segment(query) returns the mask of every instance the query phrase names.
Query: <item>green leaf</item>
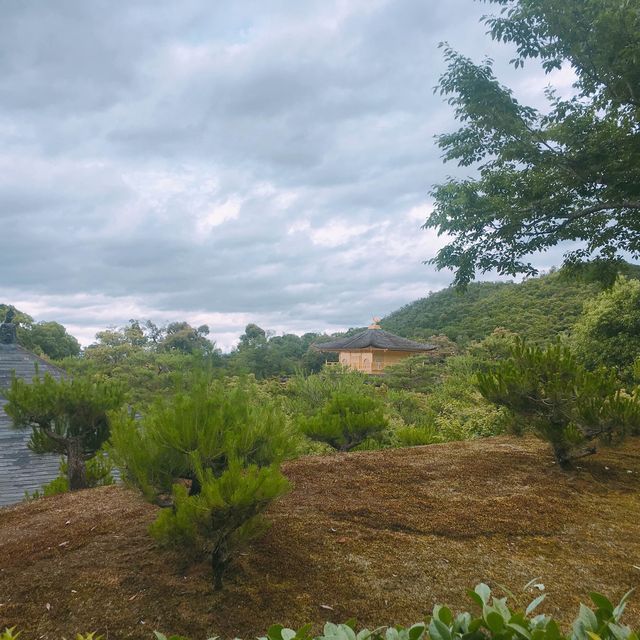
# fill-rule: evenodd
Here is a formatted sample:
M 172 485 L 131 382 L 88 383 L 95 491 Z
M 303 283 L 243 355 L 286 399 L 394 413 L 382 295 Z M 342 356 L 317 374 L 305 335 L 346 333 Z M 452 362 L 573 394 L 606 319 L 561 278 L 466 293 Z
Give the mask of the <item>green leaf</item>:
M 615 638 L 615 640 L 628 640 L 632 631 L 628 627 L 620 625 L 613 623 L 608 623 L 608 627 L 611 632 Z
M 561 640 L 562 636 L 560 629 L 558 625 L 554 620 L 550 620 L 546 626 L 547 640 Z
M 578 618 L 583 624 L 586 631 L 597 631 L 598 625 L 597 617 L 594 612 L 583 604 L 580 604 Z
M 491 589 L 484 583 L 480 583 L 475 587 L 474 592 L 480 597 L 482 604 L 487 604 L 491 595 Z
M 506 598 L 495 598 L 494 596 L 492 604 L 493 608 L 500 614 L 503 619 L 505 623 L 509 621 L 512 615 L 509 609 L 506 604 Z
M 446 625 L 436 618 L 432 618 L 429 624 L 429 633 L 431 640 L 451 640 L 452 638 L 451 633 L 449 629 Z
M 278 624 L 274 624 L 269 627 L 267 631 L 267 638 L 270 640 L 285 640 L 282 636 L 282 632 L 284 628 L 283 625 Z
M 600 609 L 611 615 L 614 610 L 614 605 L 603 595 L 599 593 L 595 592 L 590 592 L 589 596 L 594 604 Z
M 531 640 L 532 637 L 530 632 L 524 627 L 518 624 L 514 623 L 509 623 L 505 626 L 515 631 L 519 635 L 523 637 L 527 640 Z
M 413 625 L 409 628 L 408 633 L 409 640 L 420 640 L 425 632 L 425 624 L 421 623 L 418 623 Z
M 298 629 L 295 636 L 297 640 L 306 640 L 312 636 L 310 636 L 313 625 L 311 624 L 306 624 Z
M 467 590 L 467 593 L 472 600 L 478 605 L 481 607 L 483 606 L 484 602 L 481 596 L 476 592 L 472 590 Z
M 613 612 L 613 616 L 616 621 L 620 619 L 626 607 L 627 602 L 633 593 L 635 589 L 631 589 L 626 593 L 624 595 L 618 604 L 615 608 Z
M 488 627 L 493 633 L 499 633 L 503 630 L 505 626 L 505 622 L 502 616 L 498 612 L 494 611 L 489 611 L 485 616 L 485 620 Z
M 448 607 L 439 605 L 435 605 L 433 611 L 433 617 L 437 618 L 446 625 L 449 626 L 453 623 L 453 615 L 451 611 Z

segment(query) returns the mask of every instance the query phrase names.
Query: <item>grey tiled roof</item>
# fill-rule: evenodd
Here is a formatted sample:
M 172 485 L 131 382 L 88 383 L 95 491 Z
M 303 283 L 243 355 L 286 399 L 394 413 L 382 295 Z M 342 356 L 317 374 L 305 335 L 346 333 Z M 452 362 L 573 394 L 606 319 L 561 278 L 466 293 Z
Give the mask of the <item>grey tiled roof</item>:
M 328 342 L 319 343 L 314 346 L 321 351 L 331 351 L 365 349 L 369 348 L 411 352 L 422 352 L 435 350 L 436 346 L 417 342 L 404 338 L 400 337 L 381 329 L 369 328 L 355 335 L 345 338 Z
M 0 395 L 0 506 L 14 503 L 23 499 L 25 491 L 34 491 L 58 475 L 59 455 L 37 455 L 31 452 L 27 446 L 31 430 L 20 430 L 12 428 L 12 422 L 3 409 L 6 402 Z M 13 372 L 19 378 L 31 381 L 36 374 L 43 375 L 47 372 L 59 379 L 65 375 L 64 371 L 50 364 L 16 344 L 0 344 L 0 390 L 7 388 L 10 384 Z

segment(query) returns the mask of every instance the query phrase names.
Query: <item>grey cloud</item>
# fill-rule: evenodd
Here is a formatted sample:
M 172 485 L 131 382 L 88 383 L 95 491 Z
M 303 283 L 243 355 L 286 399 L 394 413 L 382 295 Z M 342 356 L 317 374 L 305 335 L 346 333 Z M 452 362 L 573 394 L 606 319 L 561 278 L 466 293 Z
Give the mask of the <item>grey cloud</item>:
M 457 169 L 442 165 L 432 136 L 453 126 L 450 109 L 431 91 L 443 66 L 437 42 L 446 39 L 478 58 L 497 51 L 476 20 L 487 7 L 469 0 L 426 2 L 414 0 L 332 2 L 283 0 L 212 3 L 205 0 L 112 2 L 63 0 L 57 2 L 8 0 L 0 9 L 0 212 L 4 231 L 0 236 L 0 299 L 20 300 L 28 311 L 79 327 L 85 339 L 93 328 L 126 321 L 134 312 L 153 317 L 207 319 L 227 339 L 249 319 L 280 330 L 301 331 L 362 325 L 373 314 L 384 314 L 430 290 L 445 287 L 452 277 L 422 264 L 436 249 L 434 236 L 421 231 L 413 209 L 428 211 L 428 187 Z

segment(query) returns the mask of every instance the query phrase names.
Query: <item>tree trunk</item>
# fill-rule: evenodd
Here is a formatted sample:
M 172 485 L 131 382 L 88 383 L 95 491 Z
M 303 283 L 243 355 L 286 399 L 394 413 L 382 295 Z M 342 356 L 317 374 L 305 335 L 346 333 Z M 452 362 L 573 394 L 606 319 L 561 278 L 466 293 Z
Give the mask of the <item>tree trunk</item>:
M 82 446 L 82 442 L 80 438 L 71 438 L 67 447 L 67 475 L 70 492 L 71 491 L 87 488 L 87 484 L 86 463 Z
M 211 563 L 214 591 L 222 590 L 223 586 L 223 577 L 229 563 L 229 557 L 226 544 L 224 541 L 220 541 L 213 550 L 211 556 Z

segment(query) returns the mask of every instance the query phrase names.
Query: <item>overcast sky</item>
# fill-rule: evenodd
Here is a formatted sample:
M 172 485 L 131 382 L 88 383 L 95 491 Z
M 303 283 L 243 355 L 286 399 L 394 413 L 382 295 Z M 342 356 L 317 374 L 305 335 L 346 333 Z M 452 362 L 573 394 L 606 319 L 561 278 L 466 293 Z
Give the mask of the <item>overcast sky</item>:
M 538 102 L 549 79 L 533 66 L 517 72 L 508 69 L 509 49 L 491 42 L 478 18 L 493 6 L 467 0 L 245 0 L 225 3 L 202 0 L 114 2 L 110 0 L 3 0 L 0 7 L 0 302 L 11 303 L 40 320 L 59 320 L 86 345 L 98 329 L 145 317 L 160 323 L 185 319 L 196 326 L 207 322 L 219 346 L 230 349 L 248 321 L 278 332 L 333 331 L 366 323 L 451 282 L 452 275 L 422 264 L 443 242 L 432 233 L 419 229 L 429 212 L 428 188 L 457 170 L 441 162 L 433 137 L 454 127 L 451 111 L 432 90 L 443 68 L 438 42 L 444 40 L 480 61 L 485 53 L 495 58 L 503 80 L 528 102 Z M 544 268 L 561 260 L 545 255 L 536 262 Z

